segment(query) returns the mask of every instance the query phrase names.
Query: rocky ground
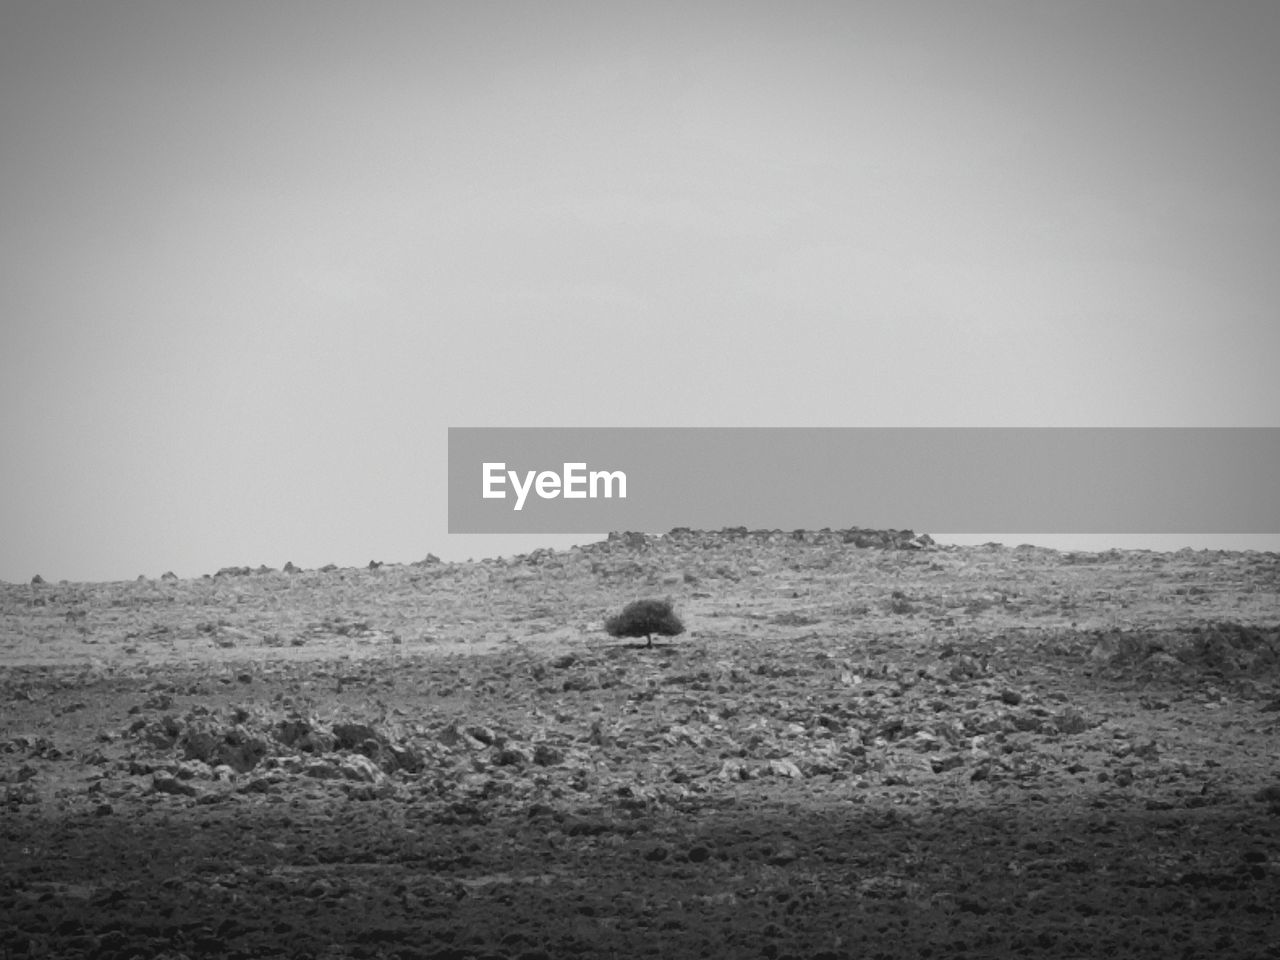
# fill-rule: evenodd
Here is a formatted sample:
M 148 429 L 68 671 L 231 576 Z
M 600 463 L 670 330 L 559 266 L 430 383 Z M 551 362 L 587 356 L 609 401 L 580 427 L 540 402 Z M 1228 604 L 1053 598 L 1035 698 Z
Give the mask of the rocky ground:
M 904 531 L 731 531 L 612 536 L 606 543 L 503 560 L 303 571 L 238 568 L 197 580 L 0 585 L 0 957 L 202 958 L 921 957 L 1280 957 L 1280 555 L 1218 552 L 1064 554 L 1032 547 L 940 547 Z M 607 637 L 600 624 L 633 598 L 671 597 L 689 632 L 653 645 Z

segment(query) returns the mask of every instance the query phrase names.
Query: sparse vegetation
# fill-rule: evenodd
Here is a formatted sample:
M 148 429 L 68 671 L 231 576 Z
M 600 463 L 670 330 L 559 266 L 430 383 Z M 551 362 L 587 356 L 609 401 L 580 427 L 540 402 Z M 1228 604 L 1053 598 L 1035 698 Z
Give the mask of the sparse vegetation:
M 605 629 L 612 637 L 646 637 L 647 646 L 652 646 L 652 635 L 675 636 L 684 632 L 684 626 L 673 610 L 670 602 L 650 599 L 631 602 L 617 615 L 605 620 Z

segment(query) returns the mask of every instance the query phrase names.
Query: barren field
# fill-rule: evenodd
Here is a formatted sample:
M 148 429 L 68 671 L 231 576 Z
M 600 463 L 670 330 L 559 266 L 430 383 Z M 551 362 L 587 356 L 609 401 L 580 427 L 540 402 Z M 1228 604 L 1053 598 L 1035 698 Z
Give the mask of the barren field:
M 241 568 L 194 580 L 0 585 L 0 958 L 551 958 L 1280 957 L 1280 555 L 1216 552 L 1068 554 L 1028 547 L 939 547 L 906 531 L 728 532 L 613 536 L 605 543 L 511 559 L 294 572 Z M 653 644 L 607 637 L 602 620 L 639 597 L 671 598 L 689 631 Z

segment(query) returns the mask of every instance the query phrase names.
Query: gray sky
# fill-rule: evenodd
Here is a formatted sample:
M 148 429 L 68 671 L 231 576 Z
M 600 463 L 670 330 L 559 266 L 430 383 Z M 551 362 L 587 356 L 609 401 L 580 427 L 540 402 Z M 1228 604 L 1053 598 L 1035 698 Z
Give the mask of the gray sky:
M 2 0 L 0 13 L 0 579 L 124 579 L 171 570 L 190 577 L 228 565 L 458 559 L 583 539 L 449 537 L 445 530 L 447 426 L 1271 426 L 1279 422 L 1280 191 L 1273 172 L 1280 149 L 1280 4 L 1268 2 L 919 2 L 735 3 L 237 2 Z M 1276 537 L 1240 544 L 1277 550 Z

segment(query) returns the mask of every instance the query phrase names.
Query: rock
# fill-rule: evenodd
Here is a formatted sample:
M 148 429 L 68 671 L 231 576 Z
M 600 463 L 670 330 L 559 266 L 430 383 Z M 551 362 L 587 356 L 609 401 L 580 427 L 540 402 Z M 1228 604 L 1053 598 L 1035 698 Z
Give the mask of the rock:
M 193 797 L 200 793 L 194 785 L 184 782 L 171 774 L 165 773 L 154 773 L 152 781 L 152 792 Z
M 376 783 L 342 783 L 341 788 L 348 798 L 357 801 L 370 801 L 390 798 L 396 795 L 398 791 L 394 782 L 388 779 L 384 779 Z
M 1090 728 L 1091 724 L 1078 709 L 1070 708 L 1052 720 L 1054 725 L 1060 733 L 1070 735 L 1082 733 Z
M 172 766 L 170 772 L 180 780 L 211 779 L 211 768 L 204 762 L 197 760 L 184 760 Z
M 953 682 L 958 682 L 982 676 L 985 672 L 981 664 L 972 657 L 961 654 L 946 672 L 946 677 Z
M 383 776 L 382 772 L 372 760 L 359 754 L 344 756 L 327 756 L 306 764 L 301 771 L 304 776 L 324 780 L 341 780 L 370 783 L 378 782 Z
M 524 766 L 532 762 L 532 758 L 527 750 L 521 746 L 515 745 L 509 745 L 499 750 L 495 757 L 495 763 L 504 766 Z
M 768 856 L 768 863 L 775 866 L 785 866 L 795 861 L 798 856 L 795 846 L 788 841 L 784 841 Z
M 1011 713 L 1006 718 L 1011 724 L 1014 729 L 1021 732 L 1038 733 L 1044 732 L 1046 728 L 1046 722 L 1037 716 L 1023 713 Z
M 750 772 L 747 766 L 740 760 L 731 758 L 724 760 L 715 778 L 724 781 L 750 780 Z
M 497 739 L 496 733 L 489 727 L 481 725 L 473 725 L 466 728 L 465 733 L 480 744 L 486 746 L 494 744 Z
M 421 772 L 425 765 L 424 756 L 414 748 L 397 744 L 390 744 L 387 751 L 388 756 L 383 759 L 383 768 L 388 772 L 402 770 L 411 773 Z
M 284 779 L 277 771 L 273 773 L 261 776 L 256 776 L 246 782 L 238 788 L 238 792 L 244 794 L 254 794 L 279 793 Z
M 1276 783 L 1264 787 L 1255 793 L 1254 799 L 1258 801 L 1265 802 L 1275 805 L 1280 805 L 1280 783 Z
M 963 766 L 966 762 L 964 756 L 959 754 L 955 754 L 948 757 L 936 759 L 931 762 L 931 768 L 934 774 L 941 774 Z
M 1159 744 L 1153 740 L 1135 746 L 1132 751 L 1132 755 L 1141 758 L 1153 761 L 1158 761 L 1160 754 Z
M 612 746 L 614 742 L 613 736 L 605 732 L 602 725 L 601 720 L 597 719 L 593 721 L 589 734 L 586 738 L 587 742 L 595 746 L 604 747 Z
M 540 743 L 535 746 L 533 756 L 533 762 L 541 766 L 552 766 L 560 764 L 564 758 L 564 753 L 559 749 L 544 743 Z
M 345 722 L 333 724 L 331 728 L 337 749 L 359 749 L 370 740 L 377 744 L 384 738 L 372 727 L 362 723 Z
M 288 740 L 285 736 L 278 737 L 282 742 L 304 752 L 319 754 L 331 752 L 337 748 L 337 738 L 329 731 L 320 727 L 314 727 L 305 721 L 293 720 L 282 721 L 281 726 L 287 733 Z
M 479 750 L 484 748 L 486 744 L 478 740 L 467 731 L 459 727 L 456 721 L 442 729 L 438 735 L 438 742 L 447 747 L 461 746 L 473 750 Z
M 802 779 L 803 775 L 799 768 L 792 761 L 784 759 L 774 759 L 769 761 L 769 770 L 773 775 L 793 779 Z
M 376 763 L 367 757 L 357 754 L 342 758 L 339 768 L 341 776 L 347 780 L 370 783 L 380 782 L 385 776 Z

